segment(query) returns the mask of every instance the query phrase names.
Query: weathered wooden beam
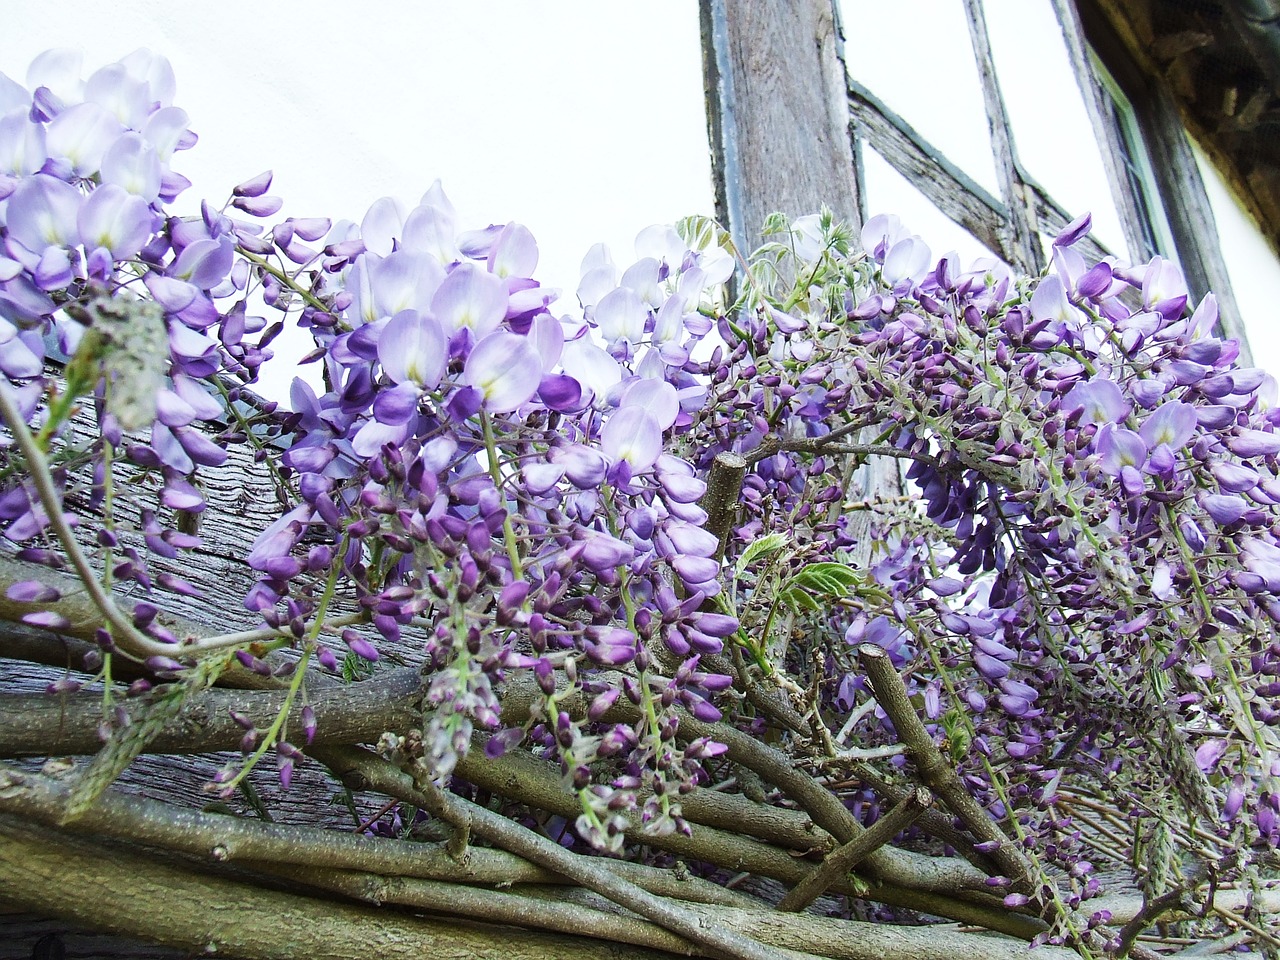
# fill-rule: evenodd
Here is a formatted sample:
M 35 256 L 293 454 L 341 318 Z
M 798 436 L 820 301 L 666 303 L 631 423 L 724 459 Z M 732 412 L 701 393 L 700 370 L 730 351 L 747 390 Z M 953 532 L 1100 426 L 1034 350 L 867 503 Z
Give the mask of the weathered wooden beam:
M 1176 106 L 1167 90 L 1157 87 L 1151 90 L 1146 109 L 1140 114 L 1157 183 L 1177 249 L 1177 258 L 1193 296 L 1199 297 L 1212 290 L 1219 303 L 1219 324 L 1226 335 L 1240 341 L 1240 364 L 1251 364 L 1251 351 L 1223 257 L 1215 219 L 1201 175 Z
M 1155 253 L 1146 250 L 1140 223 L 1142 213 L 1124 174 L 1125 148 L 1121 131 L 1117 128 L 1108 104 L 1108 98 L 1094 70 L 1078 12 L 1074 0 L 1052 0 L 1065 43 L 1070 63 L 1085 104 L 1103 160 L 1108 182 L 1120 219 L 1129 256 L 1135 259 Z
M 964 0 L 971 41 L 980 80 L 998 181 L 1009 214 L 1004 223 L 1012 265 L 1021 271 L 1033 274 L 1039 273 L 1046 261 L 1041 247 L 1033 199 L 1019 169 L 1011 126 L 998 82 L 981 0 Z
M 863 86 L 849 78 L 847 86 L 849 113 L 856 137 L 877 152 L 943 213 L 1003 259 L 1010 259 L 1002 225 L 1008 214 L 1006 206 L 987 192 Z
M 829 207 L 839 219 L 857 228 L 861 225 L 845 94 L 845 70 L 838 51 L 839 38 L 832 0 L 701 0 L 705 84 L 718 218 L 729 227 L 735 243 L 745 255 L 759 245 L 764 219 L 777 210 L 793 218 Z

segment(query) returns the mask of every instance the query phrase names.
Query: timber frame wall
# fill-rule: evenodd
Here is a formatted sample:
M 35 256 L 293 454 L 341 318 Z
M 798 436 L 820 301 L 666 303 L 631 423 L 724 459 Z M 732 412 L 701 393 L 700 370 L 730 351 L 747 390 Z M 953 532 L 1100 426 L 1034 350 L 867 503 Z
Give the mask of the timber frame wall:
M 765 217 L 776 209 L 792 217 L 815 212 L 825 203 L 840 218 L 859 226 L 867 215 L 862 172 L 862 147 L 871 146 L 940 210 L 1013 267 L 1034 274 L 1045 268 L 1045 245 L 1071 218 L 1022 168 L 990 52 L 982 0 L 936 0 L 963 4 L 981 84 L 1000 196 L 990 195 L 867 89 L 850 79 L 845 68 L 842 30 L 835 0 L 701 0 L 705 79 L 717 213 L 743 251 L 755 249 Z M 1142 261 L 1155 251 L 1181 264 L 1194 300 L 1211 290 L 1218 296 L 1223 333 L 1241 340 L 1241 362 L 1249 363 L 1249 349 L 1220 250 L 1214 218 L 1180 114 L 1167 84 L 1140 71 L 1093 0 L 1042 0 L 1052 4 L 1101 151 L 1129 250 L 1108 251 L 1091 241 L 1087 252 L 1097 258 L 1112 252 L 1122 260 Z M 1154 197 L 1137 196 L 1125 172 L 1126 138 L 1090 52 L 1102 62 L 1130 103 L 1154 173 Z M 1172 235 L 1172 249 L 1151 250 L 1143 205 L 1158 203 Z

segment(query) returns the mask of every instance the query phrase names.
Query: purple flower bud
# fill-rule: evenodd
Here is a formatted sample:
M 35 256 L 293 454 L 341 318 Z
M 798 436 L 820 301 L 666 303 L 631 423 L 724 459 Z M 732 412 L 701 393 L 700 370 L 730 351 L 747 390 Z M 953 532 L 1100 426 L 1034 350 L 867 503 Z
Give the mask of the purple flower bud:
M 1237 428 L 1236 434 L 1226 440 L 1227 445 L 1232 452 L 1241 457 L 1249 457 L 1273 455 L 1280 452 L 1280 434 L 1255 429 Z
M 234 207 L 245 212 L 254 217 L 266 217 L 271 216 L 278 212 L 284 204 L 281 198 L 273 196 L 261 196 L 257 197 L 237 197 L 231 202 Z
M 241 183 L 233 188 L 233 194 L 237 197 L 259 197 L 266 193 L 272 183 L 273 172 L 269 170 Z
M 588 717 L 593 723 L 601 720 L 616 701 L 621 692 L 615 688 L 605 691 L 594 698 L 588 709 Z
M 688 587 L 694 589 L 715 580 L 720 571 L 720 563 L 708 557 L 698 556 L 676 556 L 671 561 L 672 566 Z
M 314 709 L 309 705 L 303 707 L 301 716 L 303 732 L 307 744 L 310 745 L 313 741 L 316 730 L 317 723 Z
M 164 674 L 180 672 L 185 669 L 184 665 L 180 662 L 170 657 L 160 655 L 156 655 L 148 658 L 144 661 L 144 665 L 148 670 L 158 674 Z
M 738 620 L 732 616 L 712 612 L 698 613 L 693 620 L 698 631 L 712 637 L 721 638 L 726 638 L 737 632 L 739 625 Z
M 1216 460 L 1210 464 L 1210 469 L 1218 483 L 1223 493 L 1232 494 L 1247 492 L 1257 486 L 1260 478 L 1257 472 L 1251 468 L 1240 464 Z
M 608 535 L 596 533 L 583 540 L 579 549 L 579 557 L 587 567 L 596 573 L 602 573 L 630 563 L 635 557 L 635 549 L 629 544 Z
M 685 750 L 686 756 L 696 760 L 706 759 L 724 754 L 729 749 L 726 745 L 704 737 L 696 739 L 688 744 Z
M 39 628 L 57 631 L 69 629 L 72 623 L 63 615 L 54 611 L 39 611 L 25 614 L 20 618 L 22 622 Z
M 534 666 L 534 674 L 540 688 L 544 694 L 549 696 L 555 693 L 556 687 L 555 671 L 548 660 L 538 660 Z
M 60 598 L 61 594 L 55 587 L 35 580 L 16 581 L 6 589 L 6 595 L 10 600 L 21 603 L 48 603 L 56 601 Z
M 689 707 L 690 713 L 697 719 L 704 722 L 717 722 L 721 719 L 722 713 L 710 701 L 700 698 L 695 697 Z
M 1249 509 L 1248 503 L 1242 498 L 1234 495 L 1212 494 L 1204 494 L 1199 499 L 1200 504 L 1214 521 L 1221 526 L 1229 525 L 1240 520 Z

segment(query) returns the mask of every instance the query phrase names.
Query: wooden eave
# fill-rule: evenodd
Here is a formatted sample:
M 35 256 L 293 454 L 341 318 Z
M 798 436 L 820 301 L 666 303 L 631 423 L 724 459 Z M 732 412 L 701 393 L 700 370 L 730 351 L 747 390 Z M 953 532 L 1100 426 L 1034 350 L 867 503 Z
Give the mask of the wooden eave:
M 1169 92 L 1188 131 L 1215 164 L 1275 250 L 1280 255 L 1280 0 L 1077 0 L 1085 34 L 1127 90 L 1141 92 L 1159 84 Z

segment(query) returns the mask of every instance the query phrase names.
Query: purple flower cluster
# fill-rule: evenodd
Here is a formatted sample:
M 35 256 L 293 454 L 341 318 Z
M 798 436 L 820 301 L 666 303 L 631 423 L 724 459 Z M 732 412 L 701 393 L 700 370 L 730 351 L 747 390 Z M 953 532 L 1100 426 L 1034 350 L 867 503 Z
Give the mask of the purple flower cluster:
M 517 222 L 467 230 L 437 182 L 413 208 L 379 199 L 359 224 L 275 217 L 270 173 L 242 182 L 224 207 L 177 219 L 163 207 L 187 186 L 169 162 L 193 141 L 164 60 L 139 52 L 80 81 L 78 61 L 56 51 L 37 60 L 24 87 L 0 75 L 0 383 L 53 465 L 53 483 L 81 512 L 74 520 L 114 580 L 190 594 L 195 588 L 171 574 L 150 575 L 149 556 L 172 558 L 200 543 L 181 521 L 204 508 L 199 476 L 243 442 L 269 467 L 284 503 L 244 557 L 257 579 L 244 601 L 276 639 L 331 670 L 405 653 L 423 664 L 422 758 L 443 783 L 466 751 L 528 748 L 556 761 L 581 803 L 578 838 L 617 851 L 626 811 L 637 811 L 657 831 L 685 829 L 679 802 L 723 748 L 678 735 L 682 716 L 719 721 L 730 677 L 705 667 L 727 644 L 813 721 L 814 742 L 794 745 L 800 760 L 824 764 L 866 757 L 906 763 L 854 660 L 857 644 L 887 650 L 967 784 L 998 816 L 1015 813 L 1019 840 L 1066 870 L 1078 899 L 1098 889 L 1056 802 L 1083 782 L 1125 806 L 1140 792 L 1164 819 L 1243 846 L 1280 844 L 1276 693 L 1280 693 L 1280 418 L 1274 379 L 1237 363 L 1239 345 L 1220 336 L 1212 295 L 1194 305 L 1173 263 L 1087 262 L 1077 249 L 1087 217 L 1059 235 L 1045 276 L 1016 279 L 1002 263 L 938 258 L 894 217 L 872 217 L 857 238 L 826 214 L 771 225 L 732 309 L 722 299 L 733 262 L 707 221 L 644 230 L 635 262 L 621 270 L 602 246 L 587 253 L 573 309 L 534 278 L 539 248 Z M 57 565 L 64 553 L 16 446 L 5 447 L 0 523 L 23 557 Z M 286 321 L 310 330 L 323 387 L 293 382 L 290 411 L 276 411 L 248 393 Z M 720 453 L 748 464 L 726 538 L 707 528 L 706 479 Z M 147 600 L 131 609 L 134 626 L 174 649 L 150 665 L 169 677 L 185 653 Z M 504 693 L 515 672 L 532 677 L 539 692 L 523 725 L 503 725 Z M 245 753 L 275 749 L 285 778 L 302 754 L 281 733 L 246 730 Z M 65 433 L 82 400 L 98 426 L 91 444 L 63 457 Z M 11 585 L 10 598 L 38 606 L 55 600 L 38 583 Z M 870 469 L 889 463 L 888 485 L 858 492 Z M 269 673 L 260 650 L 239 650 L 242 664 Z M 590 698 L 585 717 L 565 706 L 570 694 Z M 259 300 L 278 320 L 249 315 Z M 760 724 L 744 707 L 730 722 Z M 60 625 L 38 608 L 31 623 Z
M 47 449 L 87 393 L 97 409 L 100 434 L 90 454 L 100 463 L 86 494 L 93 511 L 102 510 L 106 489 L 103 456 L 150 471 L 161 481 L 158 495 L 144 510 L 144 536 L 126 544 L 108 527 L 97 538 L 117 579 L 135 579 L 145 588 L 175 584 L 147 573 L 146 551 L 169 557 L 199 541 L 156 518 L 178 511 L 197 514 L 205 504 L 192 475 L 226 460 L 225 444 L 210 436 L 207 422 L 224 417 L 224 403 L 210 389 L 220 373 L 256 367 L 260 359 L 239 343 L 249 328 L 241 309 L 224 312 L 217 301 L 243 291 L 249 271 L 235 263 L 235 224 L 208 206 L 201 218 L 184 220 L 168 216 L 163 206 L 190 185 L 170 164 L 176 153 L 195 144 L 185 112 L 173 105 L 175 82 L 168 62 L 142 49 L 81 79 L 79 54 L 55 50 L 39 56 L 29 69 L 26 88 L 0 74 L 0 369 L 19 414 L 39 427 L 38 441 Z M 49 553 L 38 542 L 49 521 L 29 482 L 9 487 L 0 496 L 0 514 L 9 540 L 27 544 L 27 556 L 43 560 Z M 46 362 L 66 358 L 62 380 L 49 377 Z
M 790 268 L 800 284 L 758 285 L 745 296 L 757 309 L 720 324 L 726 347 L 695 442 L 702 466 L 727 449 L 752 461 L 730 558 L 767 536 L 783 536 L 790 547 L 763 570 L 784 586 L 815 557 L 867 564 L 875 582 L 812 614 L 800 649 L 776 635 L 779 623 L 796 632 L 795 610 L 780 617 L 776 586 L 737 597 L 744 630 L 801 685 L 822 684 L 831 727 L 861 736 L 864 750 L 895 739 L 879 713 L 857 708 L 867 689 L 848 647 L 874 641 L 912 670 L 910 684 L 971 786 L 1000 815 L 1015 806 L 1040 811 L 1026 831 L 1060 832 L 1063 824 L 1047 813 L 1075 775 L 1109 784 L 1123 810 L 1130 795 L 1171 796 L 1197 827 L 1273 846 L 1277 841 L 1276 677 L 1280 671 L 1274 624 L 1280 620 L 1280 424 L 1274 378 L 1236 363 L 1240 345 L 1219 337 L 1214 297 L 1192 306 L 1180 271 L 1169 261 L 1088 263 L 1075 249 L 1090 224 L 1082 217 L 1054 241 L 1051 270 L 1042 279 L 1018 280 L 996 261 L 964 269 L 953 255 L 936 260 L 894 217 L 875 217 L 862 230 L 862 255 L 829 219 L 782 226 L 799 241 L 767 245 L 761 253 L 774 262 L 801 256 Z M 920 495 L 922 516 L 853 498 L 850 466 L 876 457 L 907 464 L 904 477 Z M 1053 853 L 1070 869 L 1078 850 L 1055 840 Z M 1081 896 L 1098 888 L 1082 871 Z

